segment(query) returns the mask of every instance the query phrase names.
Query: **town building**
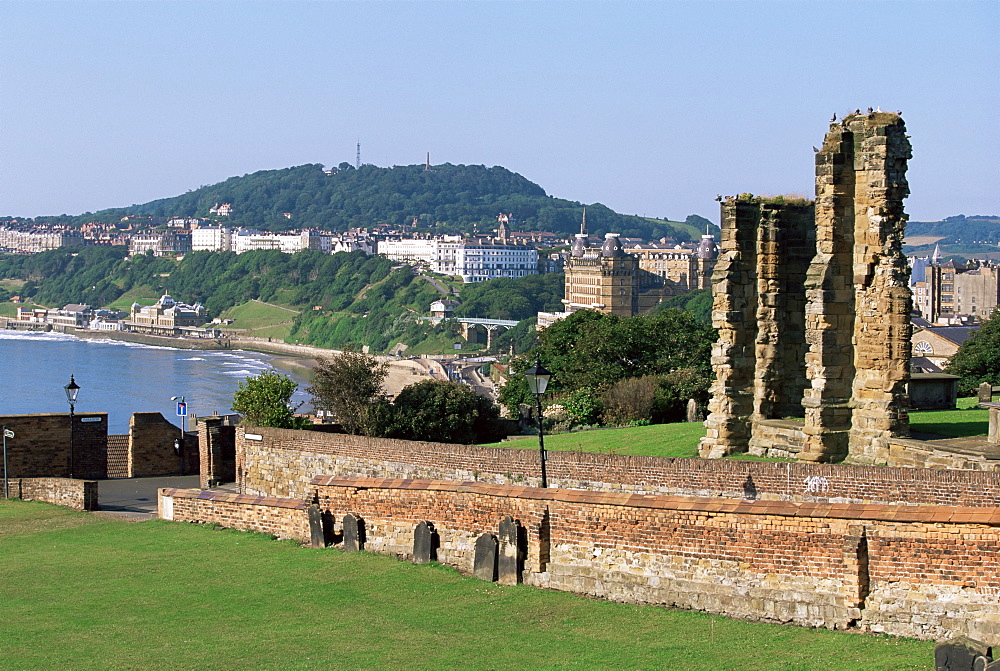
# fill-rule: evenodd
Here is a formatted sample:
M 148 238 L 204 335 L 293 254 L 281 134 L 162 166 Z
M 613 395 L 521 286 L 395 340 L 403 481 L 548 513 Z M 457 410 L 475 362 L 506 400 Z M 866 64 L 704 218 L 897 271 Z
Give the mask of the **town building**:
M 503 277 L 516 278 L 539 273 L 538 251 L 533 248 L 488 240 L 466 241 L 459 236 L 443 236 L 438 238 L 418 239 L 380 240 L 377 248 L 379 253 L 392 260 L 410 263 L 426 264 L 431 271 L 443 275 L 459 276 L 466 283 L 475 283 Z
M 936 250 L 931 258 L 910 258 L 911 270 L 910 285 L 913 295 L 914 307 L 922 317 L 932 323 L 955 324 L 981 321 L 989 318 L 997 308 L 1000 297 L 1000 268 L 994 260 L 972 260 L 963 264 L 951 260 L 941 263 L 940 251 Z
M 165 335 L 174 336 L 196 331 L 208 321 L 206 309 L 201 304 L 189 305 L 177 302 L 169 294 L 164 294 L 154 305 L 145 306 L 135 303 L 131 306 L 129 326 L 132 331 L 157 335 Z
M 538 329 L 543 328 L 581 309 L 589 309 L 624 317 L 629 317 L 648 312 L 666 298 L 711 286 L 711 277 L 718 254 L 713 235 L 704 235 L 697 250 L 673 249 L 669 250 L 648 246 L 633 246 L 637 253 L 630 253 L 625 250 L 618 233 L 607 233 L 600 248 L 588 248 L 588 234 L 583 230 L 576 237 L 564 266 L 565 286 L 564 311 L 555 313 L 539 312 L 538 317 Z
M 129 240 L 129 254 L 133 256 L 150 252 L 157 257 L 182 255 L 192 251 L 192 234 L 189 230 L 175 229 L 161 233 L 155 232 L 134 234 Z
M 23 224 L 0 227 L 0 249 L 24 253 L 36 253 L 68 246 L 81 246 L 85 244 L 83 236 L 79 230 L 56 227 L 38 227 Z

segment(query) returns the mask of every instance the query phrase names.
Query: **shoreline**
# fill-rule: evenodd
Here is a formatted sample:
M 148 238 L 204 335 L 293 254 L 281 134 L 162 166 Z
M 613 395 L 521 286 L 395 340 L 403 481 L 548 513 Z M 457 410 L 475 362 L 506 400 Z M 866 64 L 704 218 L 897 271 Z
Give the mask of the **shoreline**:
M 308 384 L 312 383 L 318 359 L 341 353 L 339 350 L 269 341 L 245 336 L 231 335 L 213 339 L 207 338 L 201 339 L 141 334 L 124 331 L 98 331 L 66 328 L 53 330 L 82 339 L 103 339 L 188 350 L 215 351 L 251 351 L 268 355 L 272 366 L 296 377 Z M 385 355 L 373 355 L 378 359 L 389 363 L 389 371 L 383 386 L 383 391 L 391 397 L 398 394 L 405 386 L 428 379 L 445 379 L 440 363 L 435 359 L 401 359 Z

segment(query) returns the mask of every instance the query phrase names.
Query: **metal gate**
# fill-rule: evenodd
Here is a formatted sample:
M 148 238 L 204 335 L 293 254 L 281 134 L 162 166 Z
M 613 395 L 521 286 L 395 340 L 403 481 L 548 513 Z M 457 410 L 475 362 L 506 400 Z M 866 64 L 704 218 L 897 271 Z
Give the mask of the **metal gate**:
M 129 478 L 129 473 L 128 468 L 129 434 L 109 434 L 107 437 L 107 478 Z

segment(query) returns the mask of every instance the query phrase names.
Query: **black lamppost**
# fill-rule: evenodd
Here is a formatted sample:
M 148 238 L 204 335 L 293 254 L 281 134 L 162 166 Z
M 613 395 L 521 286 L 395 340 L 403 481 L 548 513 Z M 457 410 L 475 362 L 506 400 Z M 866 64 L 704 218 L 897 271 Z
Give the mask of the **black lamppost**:
M 546 461 L 547 457 L 544 446 L 543 431 L 543 422 L 541 402 L 541 395 L 545 392 L 552 374 L 542 367 L 538 358 L 536 358 L 535 365 L 524 372 L 530 392 L 536 396 L 536 417 L 538 432 L 541 469 L 541 486 L 547 489 Z
M 75 382 L 74 376 L 72 374 L 70 381 L 64 388 L 70 408 L 70 479 L 74 478 L 74 416 L 75 406 L 80 388 Z

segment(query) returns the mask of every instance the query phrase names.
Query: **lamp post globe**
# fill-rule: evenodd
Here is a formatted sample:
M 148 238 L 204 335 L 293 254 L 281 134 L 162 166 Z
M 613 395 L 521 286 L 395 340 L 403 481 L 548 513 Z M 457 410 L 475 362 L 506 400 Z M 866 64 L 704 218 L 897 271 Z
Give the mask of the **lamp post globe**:
M 546 470 L 547 454 L 544 446 L 542 410 L 541 405 L 541 396 L 545 391 L 551 378 L 551 372 L 542 367 L 540 360 L 536 358 L 534 366 L 526 370 L 524 374 L 529 390 L 536 398 L 536 419 L 538 431 L 541 474 L 541 488 L 547 488 L 547 475 Z
M 76 382 L 72 374 L 68 384 L 63 387 L 70 407 L 70 448 L 69 471 L 69 477 L 74 479 L 75 463 L 74 429 L 75 417 L 75 405 L 79 393 L 80 387 Z

